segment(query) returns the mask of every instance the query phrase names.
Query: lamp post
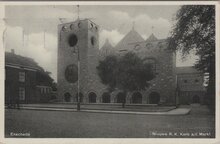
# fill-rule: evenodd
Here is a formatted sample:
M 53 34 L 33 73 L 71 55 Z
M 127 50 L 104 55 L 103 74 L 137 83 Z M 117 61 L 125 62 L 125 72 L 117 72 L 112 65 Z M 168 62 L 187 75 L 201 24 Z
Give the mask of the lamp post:
M 125 106 L 127 95 L 126 94 L 128 93 L 124 91 L 123 93 L 126 95 L 123 97 L 122 107 L 124 108 Z M 129 51 L 125 49 L 121 49 L 120 51 L 119 49 L 119 57 L 121 53 L 123 53 L 121 54 L 125 53 Z
M 77 88 L 78 92 L 77 97 L 78 97 L 77 106 L 77 110 L 80 111 L 80 52 L 78 46 L 77 49 L 77 56 L 78 54 L 77 59 L 78 71 L 78 75 Z
M 78 69 L 77 74 L 78 78 L 77 83 L 77 111 L 80 111 L 80 95 L 79 97 L 80 91 L 80 52 L 78 46 L 76 45 L 73 50 L 73 53 L 77 53 L 77 65 Z
M 178 75 L 176 75 L 176 88 L 175 101 L 175 106 L 176 108 L 178 104 L 177 101 L 178 99 L 177 98 L 179 94 L 179 88 L 178 79 Z

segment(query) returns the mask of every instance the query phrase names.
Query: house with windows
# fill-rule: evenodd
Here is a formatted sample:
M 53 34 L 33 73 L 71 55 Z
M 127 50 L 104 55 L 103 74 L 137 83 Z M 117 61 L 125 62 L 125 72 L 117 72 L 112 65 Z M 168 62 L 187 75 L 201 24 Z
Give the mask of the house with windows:
M 205 75 L 200 71 L 199 71 L 192 67 L 177 67 L 176 70 L 177 76 L 177 80 L 178 100 L 179 104 L 190 104 L 197 103 L 204 104 L 204 100 L 206 92 L 206 89 L 204 85 L 204 79 Z
M 6 104 L 13 103 L 19 100 L 19 103 L 35 103 L 46 102 L 50 99 L 51 91 L 51 84 L 53 80 L 46 73 L 43 68 L 38 65 L 33 59 L 15 54 L 14 50 L 10 51 L 12 52 L 6 52 L 5 55 L 5 102 Z

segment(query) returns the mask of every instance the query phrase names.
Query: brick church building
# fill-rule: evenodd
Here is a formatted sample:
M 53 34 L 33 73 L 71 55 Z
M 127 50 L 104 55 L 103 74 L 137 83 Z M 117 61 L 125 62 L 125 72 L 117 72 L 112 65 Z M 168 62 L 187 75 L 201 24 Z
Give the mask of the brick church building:
M 156 75 L 154 79 L 150 81 L 150 87 L 144 91 L 135 91 L 127 94 L 126 99 L 126 103 L 133 104 L 159 104 L 174 105 L 176 102 L 182 104 L 183 99 L 176 96 L 183 97 L 186 93 L 184 95 L 184 88 L 182 87 L 177 88 L 178 84 L 176 83 L 181 83 L 180 79 L 176 79 L 179 77 L 184 81 L 187 76 L 191 77 L 192 73 L 185 73 L 184 77 L 179 72 L 177 75 L 176 58 L 176 54 L 172 51 L 168 49 L 168 43 L 166 39 L 158 39 L 152 34 L 147 39 L 143 39 L 141 35 L 133 27 L 114 48 L 107 39 L 102 48 L 99 48 L 99 26 L 90 20 L 89 19 L 77 20 L 69 23 L 65 23 L 58 25 L 58 100 L 65 102 L 77 102 L 77 92 L 80 91 L 79 95 L 81 103 L 121 103 L 124 95 L 119 89 L 109 94 L 106 86 L 102 84 L 99 77 L 98 77 L 96 68 L 98 64 L 98 61 L 111 54 L 119 55 L 129 51 L 133 51 L 147 63 L 153 64 Z M 203 75 L 199 72 L 200 74 L 198 80 L 200 85 L 192 96 L 204 94 L 205 93 L 202 81 L 203 81 Z M 197 98 L 187 98 L 188 103 L 198 102 L 199 103 L 204 100 L 195 100 Z M 203 95 L 198 98 L 203 99 Z M 186 84 L 190 85 L 193 83 L 188 83 Z

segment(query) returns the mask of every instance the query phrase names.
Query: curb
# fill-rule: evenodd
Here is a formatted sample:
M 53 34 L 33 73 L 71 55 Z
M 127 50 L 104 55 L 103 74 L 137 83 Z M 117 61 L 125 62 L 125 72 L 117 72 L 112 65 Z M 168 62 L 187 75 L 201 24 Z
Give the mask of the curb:
M 190 113 L 191 109 L 187 109 L 189 110 L 185 113 L 176 113 L 178 114 L 172 113 L 168 113 L 173 110 L 173 109 L 167 112 L 143 112 L 139 111 L 141 112 L 134 111 L 136 112 L 132 111 L 122 111 L 106 110 L 98 110 L 86 109 L 78 111 L 75 109 L 58 108 L 48 108 L 32 107 L 20 107 L 20 110 L 32 110 L 49 111 L 56 111 L 73 112 L 79 112 L 96 113 L 100 113 L 117 114 L 127 114 L 144 115 L 164 115 L 171 116 L 186 115 Z M 6 109 L 8 109 L 7 107 Z

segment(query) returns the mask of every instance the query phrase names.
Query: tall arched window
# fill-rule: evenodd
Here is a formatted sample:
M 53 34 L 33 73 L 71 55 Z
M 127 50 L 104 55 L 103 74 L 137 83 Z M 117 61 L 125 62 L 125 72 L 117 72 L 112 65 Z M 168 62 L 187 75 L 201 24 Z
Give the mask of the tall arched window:
M 89 98 L 89 103 L 96 103 L 96 98 L 97 96 L 94 92 L 90 92 L 88 96 Z
M 135 103 L 142 103 L 142 94 L 139 92 L 134 92 L 132 95 L 132 101 L 130 102 Z
M 102 102 L 105 103 L 110 103 L 111 101 L 111 97 L 109 93 L 108 92 L 104 92 L 106 93 L 103 93 L 102 98 Z

